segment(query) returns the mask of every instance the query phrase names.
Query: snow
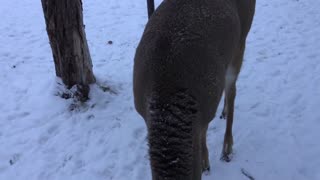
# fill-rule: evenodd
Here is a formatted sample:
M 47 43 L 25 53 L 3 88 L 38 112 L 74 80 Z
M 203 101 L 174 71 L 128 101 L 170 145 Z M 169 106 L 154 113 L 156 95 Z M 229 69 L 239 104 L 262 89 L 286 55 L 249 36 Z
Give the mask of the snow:
M 0 100 L 0 180 L 86 180 L 90 179 L 101 180 L 151 180 L 147 149 L 145 122 L 134 110 L 132 92 L 132 77 L 133 57 L 147 19 L 146 0 L 108 0 L 84 1 L 84 14 L 87 36 L 98 84 L 91 87 L 90 101 L 80 106 L 71 100 L 66 100 L 56 96 L 62 89 L 60 80 L 56 78 L 42 11 L 41 0 L 0 0 Z M 300 0 L 258 0 L 255 19 L 248 39 L 244 65 L 238 81 L 238 90 L 235 111 L 234 134 L 234 154 L 231 163 L 226 163 L 219 160 L 221 151 L 225 126 L 225 121 L 217 118 L 211 123 L 208 133 L 208 142 L 211 165 L 211 174 L 202 176 L 204 180 L 215 179 L 228 179 L 247 180 L 249 175 L 259 180 L 320 180 L 320 142 L 320 110 L 320 67 L 319 63 L 320 53 L 320 1 L 309 2 Z M 109 86 L 115 93 L 105 92 L 98 86 Z M 223 107 L 219 107 L 217 117 L 219 117 Z M 113 45 L 107 44 L 112 39 Z M 156 0 L 157 5 L 162 1 Z

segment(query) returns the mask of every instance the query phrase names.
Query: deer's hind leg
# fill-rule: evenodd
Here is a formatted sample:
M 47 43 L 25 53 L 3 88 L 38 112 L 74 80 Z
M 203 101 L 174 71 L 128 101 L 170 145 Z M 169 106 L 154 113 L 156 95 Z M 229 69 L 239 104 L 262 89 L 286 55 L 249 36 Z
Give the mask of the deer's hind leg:
M 207 142 L 206 141 L 208 125 L 203 129 L 203 131 L 201 133 L 201 137 L 202 159 L 202 171 L 208 173 L 210 171 L 209 154 L 207 146 Z
M 227 162 L 231 161 L 231 157 L 230 156 L 232 152 L 233 140 L 232 129 L 233 123 L 234 107 L 234 103 L 236 95 L 236 81 L 242 65 L 243 57 L 245 48 L 245 44 L 243 42 L 235 56 L 228 66 L 225 81 L 225 101 L 222 117 L 226 117 L 227 122 L 226 123 L 226 128 L 223 146 L 222 155 L 221 159 Z

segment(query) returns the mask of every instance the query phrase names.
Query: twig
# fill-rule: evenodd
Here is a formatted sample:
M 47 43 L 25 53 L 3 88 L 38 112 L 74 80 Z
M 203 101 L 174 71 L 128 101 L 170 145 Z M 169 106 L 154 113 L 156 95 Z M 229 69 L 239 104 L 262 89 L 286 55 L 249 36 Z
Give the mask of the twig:
M 251 175 L 249 174 L 251 173 L 247 172 L 243 167 L 241 170 L 241 171 L 243 175 L 244 175 L 251 180 L 255 180 L 255 178 Z

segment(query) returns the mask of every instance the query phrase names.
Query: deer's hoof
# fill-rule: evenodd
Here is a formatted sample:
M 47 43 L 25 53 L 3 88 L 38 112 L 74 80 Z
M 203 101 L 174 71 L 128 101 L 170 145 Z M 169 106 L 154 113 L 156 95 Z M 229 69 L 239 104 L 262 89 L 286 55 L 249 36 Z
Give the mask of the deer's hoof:
M 220 119 L 226 119 L 226 117 L 222 114 L 220 117 Z
M 203 168 L 203 172 L 205 175 L 209 175 L 210 173 L 210 166 L 206 167 Z
M 232 159 L 232 154 L 225 154 L 223 153 L 220 159 L 222 160 L 220 161 L 230 162 Z
M 233 138 L 232 136 L 228 136 L 226 137 L 225 137 L 222 153 L 221 160 L 225 161 L 226 162 L 230 162 L 232 158 L 233 146 Z

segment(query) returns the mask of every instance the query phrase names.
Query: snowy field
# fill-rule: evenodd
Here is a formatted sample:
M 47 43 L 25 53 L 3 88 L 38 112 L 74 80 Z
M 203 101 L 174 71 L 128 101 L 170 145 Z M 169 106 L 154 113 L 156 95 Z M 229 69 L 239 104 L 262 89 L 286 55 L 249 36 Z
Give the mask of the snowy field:
M 93 84 L 89 102 L 79 107 L 70 100 L 61 99 L 58 95 L 62 88 L 59 80 L 55 76 L 54 66 L 45 26 L 40 0 L 0 0 L 0 155 L 0 180 L 150 180 L 151 176 L 147 151 L 146 130 L 144 122 L 134 109 L 132 91 L 132 74 L 134 53 L 147 20 L 146 5 L 145 0 L 84 0 L 84 17 L 88 41 L 94 66 L 94 72 L 100 86 L 109 86 L 114 92 L 105 91 Z M 249 180 L 242 171 L 246 172 L 257 180 L 320 180 L 320 27 L 320 1 L 294 0 L 257 0 L 256 16 L 248 39 L 244 65 L 238 83 L 238 91 L 235 110 L 234 137 L 234 158 L 229 164 L 219 160 L 221 151 L 225 126 L 225 121 L 216 118 L 211 124 L 208 133 L 208 142 L 212 173 L 203 176 L 203 180 Z M 109 40 L 114 41 L 112 45 L 107 44 Z M 222 110 L 219 106 L 217 117 Z

